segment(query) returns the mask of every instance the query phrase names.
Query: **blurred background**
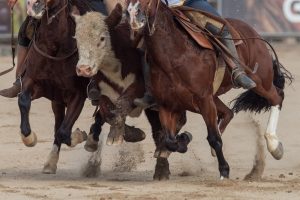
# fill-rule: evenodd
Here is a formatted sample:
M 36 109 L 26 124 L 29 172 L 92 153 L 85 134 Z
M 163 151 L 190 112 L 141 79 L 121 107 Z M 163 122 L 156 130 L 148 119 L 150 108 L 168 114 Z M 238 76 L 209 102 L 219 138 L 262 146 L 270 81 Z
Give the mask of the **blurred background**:
M 253 26 L 261 35 L 268 37 L 300 37 L 300 0 L 209 0 L 218 10 L 223 16 L 233 18 L 241 19 Z M 0 0 L 0 38 L 2 43 L 9 42 L 10 35 L 11 31 L 10 12 L 9 8 L 7 6 L 6 0 Z M 19 0 L 14 9 L 14 25 L 16 35 L 20 25 L 26 16 L 25 0 Z

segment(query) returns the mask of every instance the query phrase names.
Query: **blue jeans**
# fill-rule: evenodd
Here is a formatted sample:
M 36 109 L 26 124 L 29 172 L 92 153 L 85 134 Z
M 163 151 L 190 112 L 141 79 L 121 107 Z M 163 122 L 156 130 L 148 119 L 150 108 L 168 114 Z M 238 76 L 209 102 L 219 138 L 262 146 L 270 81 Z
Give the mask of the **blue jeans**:
M 107 16 L 108 15 L 107 12 L 105 5 L 102 1 L 98 0 L 86 0 L 86 2 L 93 10 L 94 11 L 102 13 L 102 14 Z
M 215 8 L 208 3 L 207 0 L 187 0 L 184 4 L 184 6 L 186 6 L 201 10 L 212 14 L 217 16 L 221 16 L 220 15 Z

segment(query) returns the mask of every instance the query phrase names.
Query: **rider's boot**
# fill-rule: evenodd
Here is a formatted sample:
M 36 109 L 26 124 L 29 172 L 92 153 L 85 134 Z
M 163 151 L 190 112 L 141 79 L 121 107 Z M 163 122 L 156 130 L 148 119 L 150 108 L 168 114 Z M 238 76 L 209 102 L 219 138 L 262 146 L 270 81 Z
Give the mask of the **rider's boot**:
M 16 81 L 14 82 L 12 87 L 5 89 L 0 91 L 0 95 L 8 98 L 12 98 L 17 97 L 21 90 L 21 82 L 20 78 L 22 71 L 23 73 L 22 66 L 23 65 L 28 52 L 28 48 L 20 45 L 18 45 L 17 52 L 17 58 L 16 75 Z
M 143 97 L 142 98 L 138 98 L 134 99 L 134 103 L 135 105 L 144 109 L 148 108 L 154 105 L 155 103 L 155 101 L 151 93 L 149 88 L 151 84 L 150 73 L 150 67 L 145 58 L 144 57 L 142 58 L 143 72 L 145 84 L 145 90 L 146 90 Z
M 234 58 L 233 61 L 235 63 L 235 67 L 233 68 L 232 69 L 232 75 L 234 84 L 238 86 L 238 87 L 242 87 L 245 89 L 251 89 L 256 87 L 256 83 L 251 79 L 248 77 L 244 70 L 240 65 L 238 61 L 239 57 L 233 40 L 232 41 L 232 36 L 226 27 L 222 32 L 221 36 L 223 37 L 222 42 L 229 50 Z

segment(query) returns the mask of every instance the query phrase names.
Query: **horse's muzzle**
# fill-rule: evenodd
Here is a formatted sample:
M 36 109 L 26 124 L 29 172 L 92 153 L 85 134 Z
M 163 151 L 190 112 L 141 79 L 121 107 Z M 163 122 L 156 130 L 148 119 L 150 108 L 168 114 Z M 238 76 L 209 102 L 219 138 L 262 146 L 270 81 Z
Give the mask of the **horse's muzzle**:
M 76 72 L 78 76 L 88 77 L 92 77 L 93 76 L 92 72 L 92 68 L 90 66 L 86 65 L 80 65 L 76 67 Z

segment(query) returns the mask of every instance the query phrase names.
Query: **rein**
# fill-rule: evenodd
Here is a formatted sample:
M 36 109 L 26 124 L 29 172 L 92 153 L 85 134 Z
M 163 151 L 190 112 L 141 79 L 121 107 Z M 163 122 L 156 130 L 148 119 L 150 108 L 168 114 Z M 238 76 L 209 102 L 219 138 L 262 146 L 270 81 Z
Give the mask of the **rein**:
M 52 23 L 53 19 L 59 14 L 66 8 L 67 8 L 68 4 L 69 4 L 68 0 L 66 0 L 65 3 L 66 4 L 55 13 L 56 14 L 51 15 L 51 17 L 49 17 L 49 7 L 47 6 L 47 2 L 45 2 L 45 8 L 47 15 L 47 23 L 48 25 Z
M 154 20 L 151 27 L 150 28 L 149 15 L 149 11 L 152 4 L 154 0 L 151 0 L 149 4 L 148 5 L 146 15 L 146 19 L 147 25 L 149 32 L 149 36 L 152 36 L 154 33 L 156 29 L 155 27 L 157 19 L 157 14 L 159 7 L 160 4 L 160 0 L 158 0 L 158 4 L 157 2 L 154 18 Z
M 35 37 L 34 36 L 33 41 L 32 39 L 34 49 L 41 55 L 45 57 L 53 60 L 58 61 L 64 60 L 70 57 L 75 53 L 79 50 L 76 48 L 69 54 L 65 56 L 59 57 L 55 57 L 48 54 L 43 51 L 39 48 L 37 46 L 35 41 Z
M 76 48 L 70 53 L 64 56 L 58 57 L 52 56 L 43 51 L 37 46 L 36 41 L 35 34 L 32 41 L 34 49 L 41 55 L 49 59 L 56 60 L 54 61 L 59 61 L 64 60 L 70 57 L 78 51 L 78 49 Z M 46 9 L 47 17 L 47 25 L 51 24 L 54 18 L 59 14 L 65 9 L 66 9 L 69 3 L 68 0 L 66 0 L 64 6 L 58 10 L 55 14 L 51 15 L 51 17 L 50 18 L 48 13 L 49 9 L 47 5 L 47 3 L 45 8 Z

